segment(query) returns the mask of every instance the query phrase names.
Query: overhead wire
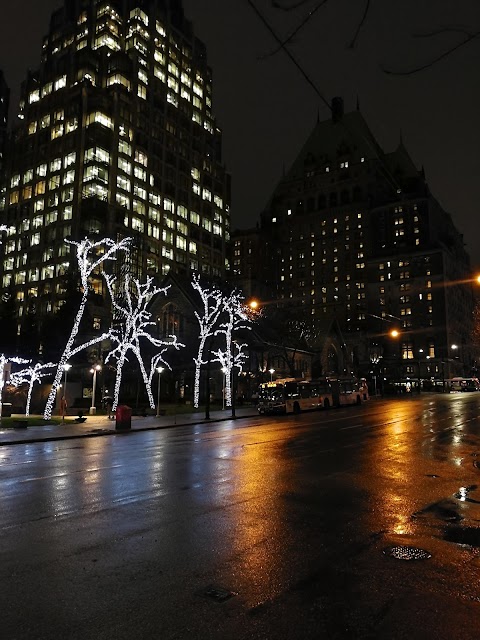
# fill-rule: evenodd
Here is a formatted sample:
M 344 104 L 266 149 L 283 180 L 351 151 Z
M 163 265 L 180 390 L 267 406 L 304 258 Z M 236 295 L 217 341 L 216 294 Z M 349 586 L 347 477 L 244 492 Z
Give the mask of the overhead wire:
M 305 80 L 328 109 L 332 112 L 332 107 L 330 102 L 325 97 L 305 70 L 278 35 L 264 15 L 260 12 L 258 8 L 252 0 L 247 0 L 247 2 L 262 23 L 279 45 L 278 50 L 283 50 L 290 60 L 301 74 Z M 374 151 L 382 169 L 385 177 L 395 191 L 397 195 L 401 195 L 402 191 L 401 186 L 391 172 L 384 159 L 373 146 L 370 140 L 361 133 L 360 134 L 363 140 L 367 145 L 369 149 Z M 369 7 L 369 0 L 367 0 L 367 5 L 360 24 L 364 23 Z M 340 122 L 347 132 L 352 135 L 353 133 L 345 123 L 342 118 Z M 356 38 L 359 30 L 357 28 Z

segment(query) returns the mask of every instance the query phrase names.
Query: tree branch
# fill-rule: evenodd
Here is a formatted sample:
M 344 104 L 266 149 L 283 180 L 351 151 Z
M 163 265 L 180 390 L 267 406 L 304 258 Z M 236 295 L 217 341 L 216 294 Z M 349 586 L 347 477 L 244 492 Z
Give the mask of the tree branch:
M 270 52 L 259 57 L 259 59 L 265 59 L 274 55 L 287 45 L 301 30 L 310 20 L 317 11 L 326 4 L 330 0 L 322 0 L 317 6 L 313 8 L 299 24 L 290 34 L 287 38 L 278 45 L 277 48 Z M 287 9 L 281 6 L 275 7 L 280 9 L 288 10 L 299 7 L 302 2 L 295 6 Z
M 419 72 L 431 67 L 440 61 L 466 45 L 476 38 L 480 36 L 480 31 L 471 34 L 461 42 L 450 48 L 429 62 L 411 69 L 402 71 L 395 71 L 382 66 L 382 71 L 387 74 L 391 75 L 404 76 L 411 75 Z M 437 32 L 433 32 L 429 35 L 436 35 L 442 31 Z M 427 35 L 425 36 L 415 36 L 418 37 L 430 37 Z
M 367 18 L 369 12 L 370 6 L 370 0 L 366 0 L 366 2 L 363 15 L 358 25 L 352 40 L 350 43 L 348 48 L 352 49 L 355 47 L 357 39 L 362 28 Z

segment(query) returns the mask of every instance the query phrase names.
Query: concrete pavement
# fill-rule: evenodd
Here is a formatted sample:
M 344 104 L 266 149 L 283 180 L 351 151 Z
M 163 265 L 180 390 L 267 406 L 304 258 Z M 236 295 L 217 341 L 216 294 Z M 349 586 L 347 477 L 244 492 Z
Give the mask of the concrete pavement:
M 38 415 L 38 426 L 29 426 L 25 428 L 2 428 L 2 423 L 0 419 L 0 446 L 77 438 L 82 438 L 103 436 L 166 428 L 185 425 L 214 422 L 232 419 L 231 408 L 223 410 L 211 410 L 209 419 L 205 420 L 205 410 L 188 414 L 161 416 L 132 416 L 131 430 L 122 431 L 116 430 L 116 420 L 110 420 L 104 415 L 87 415 L 84 423 L 78 424 L 72 421 L 75 416 L 69 417 L 64 424 L 42 424 L 43 417 Z M 235 409 L 236 418 L 254 417 L 259 414 L 254 406 L 243 406 Z M 26 416 L 20 415 L 11 416 L 21 421 Z

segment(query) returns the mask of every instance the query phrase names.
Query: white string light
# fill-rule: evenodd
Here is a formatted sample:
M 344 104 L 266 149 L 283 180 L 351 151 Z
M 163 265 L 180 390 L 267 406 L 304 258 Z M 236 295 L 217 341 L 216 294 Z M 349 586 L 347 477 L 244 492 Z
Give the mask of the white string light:
M 233 340 L 233 332 L 242 329 L 250 329 L 248 314 L 243 297 L 236 289 L 228 295 L 222 298 L 223 310 L 226 317 L 226 320 L 220 324 L 220 328 L 215 332 L 215 335 L 223 335 L 225 339 L 225 351 L 221 350 L 214 352 L 222 366 L 226 369 L 225 378 L 225 399 L 227 407 L 232 405 L 232 373 L 234 368 L 239 368 L 240 372 L 246 356 L 243 350 L 247 345 L 245 344 L 240 344 Z
M 30 416 L 30 406 L 34 383 L 36 382 L 40 383 L 42 378 L 50 374 L 42 372 L 47 369 L 51 369 L 58 365 L 54 363 L 47 363 L 45 364 L 37 363 L 32 367 L 28 367 L 19 371 L 11 373 L 10 380 L 11 384 L 17 387 L 28 383 L 28 389 L 26 405 L 26 416 Z
M 110 329 L 110 339 L 118 344 L 108 354 L 104 362 L 108 363 L 111 359 L 116 360 L 116 370 L 113 401 L 113 411 L 118 406 L 123 368 L 128 359 L 127 354 L 131 351 L 137 359 L 151 409 L 155 408 L 155 403 L 152 392 L 152 381 L 154 372 L 159 362 L 163 362 L 167 367 L 171 368 L 169 364 L 164 360 L 163 355 L 168 348 L 172 347 L 177 350 L 185 345 L 178 342 L 177 337 L 173 335 L 167 336 L 168 340 L 162 340 L 151 335 L 150 328 L 156 324 L 151 320 L 152 314 L 145 309 L 154 295 L 161 294 L 166 294 L 169 287 L 160 288 L 153 285 L 153 277 L 147 277 L 146 283 L 141 283 L 136 279 L 132 279 L 128 273 L 124 276 L 120 292 L 115 292 L 116 277 L 105 274 L 105 278 L 116 317 L 120 320 L 120 326 Z M 150 373 L 146 371 L 141 351 L 141 344 L 143 340 L 160 349 L 160 353 L 154 355 L 151 360 Z
M 64 370 L 64 366 L 73 354 L 86 347 L 85 345 L 75 348 L 74 343 L 79 331 L 79 327 L 87 304 L 89 289 L 89 279 L 92 273 L 100 268 L 106 260 L 116 260 L 117 251 L 128 251 L 128 246 L 131 240 L 130 238 L 123 239 L 118 242 L 108 238 L 93 242 L 86 238 L 80 242 L 66 240 L 66 243 L 76 247 L 76 254 L 82 288 L 82 297 L 69 338 L 58 364 L 51 390 L 48 397 L 44 413 L 44 419 L 50 419 L 58 390 Z M 89 341 L 88 345 L 94 344 L 105 338 L 101 336 L 93 341 Z
M 5 382 L 5 375 L 6 365 L 10 363 L 25 364 L 31 361 L 22 358 L 16 357 L 8 357 L 3 354 L 0 354 L 0 416 L 1 414 L 1 408 L 2 404 L 3 390 Z
M 199 408 L 200 386 L 200 378 L 201 368 L 206 362 L 204 359 L 204 353 L 207 340 L 215 334 L 215 329 L 222 309 L 223 297 L 219 290 L 214 288 L 210 289 L 202 287 L 200 283 L 200 276 L 194 273 L 192 281 L 192 286 L 199 294 L 202 301 L 203 309 L 203 313 L 194 312 L 196 318 L 198 322 L 200 331 L 198 351 L 196 357 L 194 357 L 195 367 L 194 392 L 194 407 Z

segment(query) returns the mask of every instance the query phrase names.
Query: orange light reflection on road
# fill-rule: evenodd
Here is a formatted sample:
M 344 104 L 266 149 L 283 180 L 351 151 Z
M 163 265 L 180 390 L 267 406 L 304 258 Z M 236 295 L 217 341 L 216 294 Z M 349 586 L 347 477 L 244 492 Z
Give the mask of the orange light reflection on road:
M 415 467 L 416 455 L 413 451 L 409 432 L 419 423 L 415 405 L 398 401 L 392 401 L 387 408 L 387 412 L 385 416 L 385 427 L 378 430 L 376 438 L 372 448 L 371 459 L 366 462 L 375 469 L 379 487 L 374 488 L 379 494 L 376 500 L 378 506 L 374 514 L 375 520 L 371 525 L 374 531 L 379 525 L 379 521 L 386 524 L 386 528 L 391 534 L 402 535 L 412 535 L 414 531 L 414 523 L 411 516 L 417 508 L 406 497 L 406 489 L 418 473 Z

